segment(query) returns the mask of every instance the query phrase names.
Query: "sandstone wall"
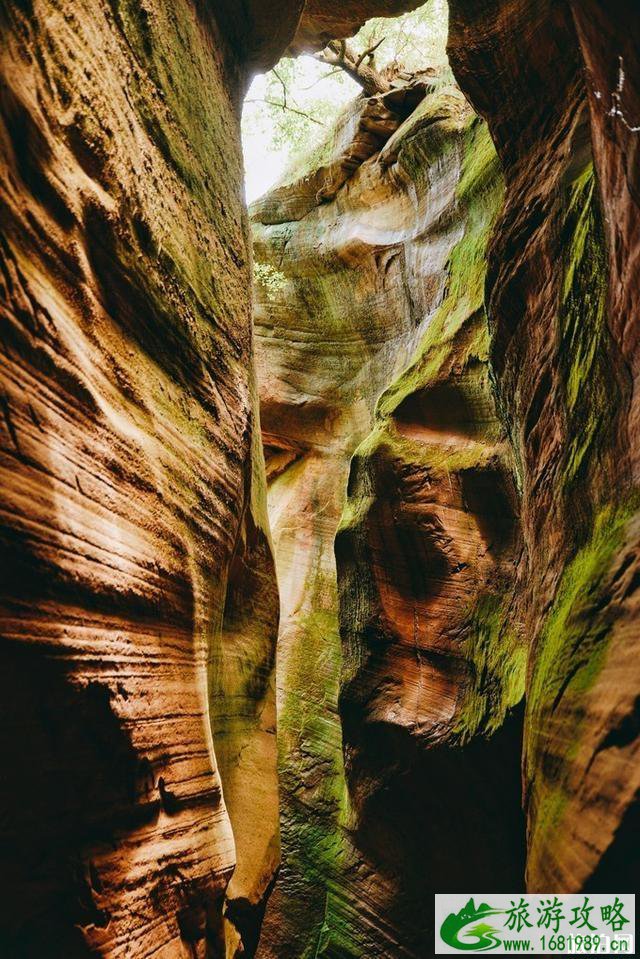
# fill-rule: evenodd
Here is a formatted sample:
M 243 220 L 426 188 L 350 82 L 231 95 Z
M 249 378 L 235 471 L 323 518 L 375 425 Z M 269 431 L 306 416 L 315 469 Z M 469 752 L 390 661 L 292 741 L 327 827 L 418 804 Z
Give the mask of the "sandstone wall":
M 449 154 L 439 133 L 440 105 L 428 97 L 404 125 L 336 186 L 335 156 L 360 143 L 352 114 L 339 121 L 331 148 L 318 150 L 305 174 L 281 185 L 256 205 L 256 258 L 272 266 L 271 290 L 259 292 L 259 353 L 265 435 L 275 457 L 270 499 L 284 607 L 278 687 L 282 713 L 283 873 L 267 919 L 263 955 L 274 955 L 309 925 L 309 877 L 315 893 L 313 934 L 290 955 L 422 955 L 431 935 L 427 904 L 432 891 L 499 888 L 569 891 L 633 886 L 637 865 L 637 613 L 638 513 L 636 447 L 637 161 L 638 91 L 632 44 L 640 24 L 630 5 L 567 5 L 456 0 L 451 6 L 450 57 L 457 79 L 489 127 L 470 119 L 458 141 L 454 191 L 436 211 L 434 201 L 445 196 L 438 179 Z M 416 337 L 387 342 L 371 372 L 367 362 L 379 314 L 399 329 L 407 312 L 416 318 Z M 424 237 L 452 226 L 436 289 L 429 263 L 415 255 Z M 408 193 L 417 204 L 407 219 L 420 230 L 391 234 L 391 213 Z M 364 395 L 348 364 L 354 331 L 367 371 Z M 341 653 L 336 647 L 334 570 L 325 558 L 335 528 Z M 352 450 L 347 490 L 328 450 Z M 399 317 L 389 287 L 397 263 L 406 294 Z M 337 756 L 336 701 L 342 729 L 343 761 Z M 305 596 L 322 617 L 299 616 Z M 326 522 L 311 522 L 333 491 Z M 433 220 L 420 220 L 420 198 L 425 198 Z M 335 359 L 336 328 L 347 341 Z M 393 205 L 382 187 L 392 179 Z M 335 499 L 345 506 L 336 525 Z
M 361 118 L 372 111 L 361 97 L 341 119 L 332 141 L 252 208 L 257 283 L 256 344 L 271 517 L 282 606 L 277 674 L 283 851 L 281 874 L 267 910 L 261 956 L 421 956 L 431 931 L 427 898 L 434 889 L 456 888 L 472 870 L 477 889 L 522 884 L 524 833 L 518 794 L 521 714 L 503 720 L 523 694 L 526 655 L 521 635 L 508 627 L 508 602 L 518 535 L 509 450 L 493 404 L 487 369 L 488 335 L 482 301 L 486 243 L 502 197 L 502 179 L 488 132 L 446 76 L 431 79 L 424 99 L 399 126 L 395 120 L 336 189 L 336 160 L 362 147 Z M 479 737 L 500 730 L 488 745 Z
M 530 646 L 523 768 L 529 843 L 527 878 L 531 889 L 632 888 L 638 865 L 638 844 L 630 841 L 637 815 L 639 777 L 637 725 L 638 660 L 637 352 L 638 243 L 637 136 L 628 129 L 638 114 L 637 64 L 629 51 L 638 38 L 639 18 L 631 4 L 503 3 L 499 15 L 488 3 L 456 0 L 451 6 L 450 54 L 456 75 L 477 109 L 486 116 L 506 173 L 505 203 L 490 246 L 486 296 L 491 324 L 491 355 L 499 402 L 516 457 L 525 550 L 519 565 L 515 616 L 524 628 Z
M 312 169 L 263 214 L 256 259 L 265 266 L 257 342 L 274 534 L 270 540 L 248 292 L 251 282 L 237 116 L 248 74 L 273 62 L 286 47 L 311 48 L 377 14 L 410 6 L 390 0 L 274 4 L 143 0 L 5 0 L 0 4 L 1 424 L 2 813 L 0 943 L 14 957 L 252 955 L 278 863 L 275 660 L 278 607 L 274 553 L 283 603 L 278 676 L 284 860 L 262 937 L 264 956 L 422 956 L 430 934 L 425 902 L 433 889 L 466 888 L 471 875 L 483 888 L 632 889 L 637 874 L 638 506 L 638 47 L 640 19 L 632 1 L 451 0 L 450 56 L 458 82 L 486 123 L 473 117 L 457 92 L 429 89 L 429 80 L 351 115 Z M 527 846 L 520 809 L 521 757 Z
M 197 956 L 233 954 L 242 932 L 248 954 L 254 949 L 259 915 L 279 858 L 273 673 L 278 604 L 265 507 L 265 485 L 252 357 L 249 253 L 243 204 L 239 114 L 248 71 L 273 63 L 293 37 L 304 4 L 219 3 L 110 0 L 6 0 L 0 6 L 0 201 L 2 214 L 1 297 L 2 629 L 2 870 L 8 887 L 0 908 L 0 942 L 13 956 L 134 955 Z M 223 932 L 223 903 L 228 890 L 228 929 Z M 361 17 L 378 12 L 373 3 L 360 5 Z
M 246 294 L 248 263 L 237 113 L 242 73 L 214 20 L 191 4 L 37 2 L 2 6 L 2 344 L 3 751 L 9 776 L 3 791 L 2 870 L 9 883 L 2 905 L 2 941 L 12 955 L 203 955 L 206 947 L 223 954 L 222 902 L 237 859 L 231 891 L 254 902 L 263 894 L 277 863 L 277 794 L 272 674 L 278 603 L 264 505 L 264 482 L 251 370 L 251 319 Z M 245 814 L 237 767 L 254 781 L 254 816 Z

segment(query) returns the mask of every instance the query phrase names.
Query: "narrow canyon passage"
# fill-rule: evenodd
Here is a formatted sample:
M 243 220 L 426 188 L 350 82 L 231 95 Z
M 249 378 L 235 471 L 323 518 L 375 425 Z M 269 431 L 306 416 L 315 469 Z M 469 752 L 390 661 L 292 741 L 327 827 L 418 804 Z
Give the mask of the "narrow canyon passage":
M 502 197 L 502 178 L 487 130 L 460 93 L 446 65 L 399 79 L 389 95 L 373 101 L 358 96 L 339 116 L 334 142 L 317 169 L 317 148 L 250 208 L 256 268 L 256 349 L 271 521 L 281 601 L 277 675 L 282 844 L 282 868 L 267 910 L 260 955 L 314 955 L 314 943 L 325 955 L 422 955 L 434 932 L 425 905 L 432 892 L 460 889 L 471 869 L 476 889 L 524 888 L 524 834 L 520 787 L 522 711 L 510 712 L 523 696 L 525 655 L 521 643 L 501 629 L 503 595 L 513 580 L 512 563 L 518 545 L 517 506 L 503 430 L 498 422 L 488 380 L 486 319 L 482 311 L 485 246 Z M 370 128 L 371 109 L 384 118 L 365 152 L 360 145 Z M 338 182 L 333 199 L 316 189 L 331 176 Z M 335 169 L 359 149 L 362 153 L 343 174 Z
M 1 0 L 0 5 L 0 744 L 0 864 L 7 888 L 0 900 L 0 959 L 426 959 L 434 953 L 433 893 L 633 893 L 638 877 L 640 554 L 638 387 L 640 16 L 632 0 L 432 0 L 280 0 Z M 241 112 L 256 95 L 279 121 L 282 139 L 243 172 Z M 316 79 L 296 72 L 306 56 L 336 85 L 316 114 Z M 270 175 L 247 205 L 242 188 Z M 275 178 L 268 167 L 278 153 L 287 160 Z

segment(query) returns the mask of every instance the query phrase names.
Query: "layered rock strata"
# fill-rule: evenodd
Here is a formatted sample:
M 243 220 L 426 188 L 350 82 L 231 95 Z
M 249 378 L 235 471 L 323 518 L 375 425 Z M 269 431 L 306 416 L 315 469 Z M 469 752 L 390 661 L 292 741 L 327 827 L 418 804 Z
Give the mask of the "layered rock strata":
M 528 887 L 538 890 L 633 889 L 638 870 L 638 346 L 638 13 L 631 1 L 451 0 L 450 55 L 457 79 L 492 135 L 452 90 L 436 89 L 429 76 L 350 112 L 332 140 L 261 218 L 259 360 L 275 549 L 283 599 L 279 688 L 284 858 L 262 938 L 264 956 L 424 956 L 430 942 L 425 904 L 432 889 L 517 887 L 525 875 L 519 784 L 522 727 Z M 242 199 L 238 114 L 248 72 L 271 64 L 285 48 L 316 48 L 375 14 L 401 12 L 394 0 L 264 3 L 5 0 L 0 6 L 1 393 L 3 770 L 1 946 L 12 957 L 252 955 L 278 863 L 274 664 L 278 609 L 252 360 L 249 251 Z
M 222 903 L 237 860 L 231 890 L 255 902 L 264 894 L 277 863 L 277 794 L 272 676 L 277 622 L 277 595 L 267 531 L 262 465 L 251 371 L 250 309 L 244 293 L 248 264 L 240 186 L 242 174 L 236 115 L 240 76 L 216 24 L 190 4 L 159 5 L 44 2 L 3 8 L 2 89 L 3 511 L 3 748 L 9 779 L 3 792 L 2 873 L 12 878 L 2 904 L 2 941 L 11 955 L 186 955 L 223 954 Z M 248 815 L 238 777 L 255 780 L 254 816 Z
M 507 625 L 514 556 L 518 547 L 517 508 L 508 453 L 488 382 L 486 317 L 483 310 L 484 250 L 503 193 L 499 165 L 486 128 L 473 114 L 456 87 L 441 78 L 426 86 L 426 96 L 404 121 L 390 123 L 374 149 L 352 162 L 368 117 L 390 109 L 386 98 L 359 98 L 341 119 L 331 140 L 252 208 L 257 284 L 256 345 L 271 517 L 282 605 L 278 670 L 279 753 L 282 796 L 283 857 L 280 878 L 268 907 L 260 954 L 264 956 L 424 956 L 429 927 L 428 894 L 463 883 L 472 859 L 477 889 L 522 884 L 524 835 L 519 796 L 520 716 L 504 719 L 523 694 L 525 655 L 521 637 Z M 337 546 L 340 597 L 333 546 L 343 509 Z M 484 816 L 484 840 L 476 835 L 480 807 Z M 340 683 L 344 742 L 337 713 Z M 345 178 L 335 190 L 335 169 Z
M 476 108 L 486 117 L 505 170 L 506 198 L 490 247 L 486 296 L 491 326 L 491 355 L 499 404 L 511 436 L 521 494 L 521 515 L 525 549 L 518 568 L 514 618 L 522 624 L 530 646 L 525 724 L 524 797 L 528 823 L 527 882 L 535 890 L 605 889 L 613 884 L 632 890 L 640 856 L 636 838 L 640 776 L 638 758 L 638 580 L 637 410 L 638 184 L 637 153 L 639 114 L 637 47 L 640 19 L 631 4 L 502 3 L 499 12 L 484 2 L 457 0 L 451 4 L 450 55 L 457 76 Z
M 266 519 L 264 470 L 253 373 L 249 263 L 238 117 L 248 70 L 271 64 L 290 42 L 300 22 L 302 2 L 242 4 L 113 0 L 8 0 L 0 5 L 0 152 L 2 363 L 1 416 L 2 512 L 2 870 L 7 886 L 0 909 L 0 941 L 4 955 L 19 956 L 215 956 L 254 951 L 260 914 L 279 859 L 273 672 L 279 603 Z M 383 8 L 374 2 L 358 7 L 363 18 Z
M 446 279 L 417 321 L 417 336 L 393 354 L 407 368 L 378 377 L 369 375 L 368 436 L 354 429 L 345 506 L 336 537 L 341 652 L 339 709 L 348 795 L 338 785 L 343 770 L 337 758 L 324 857 L 310 820 L 327 806 L 304 771 L 326 755 L 326 736 L 283 711 L 284 833 L 283 884 L 267 918 L 264 955 L 272 955 L 302 927 L 292 899 L 304 900 L 304 874 L 328 890 L 308 955 L 423 954 L 430 935 L 426 904 L 432 890 L 465 889 L 470 874 L 482 889 L 603 890 L 617 882 L 631 891 L 637 871 L 637 612 L 636 347 L 634 307 L 637 297 L 637 74 L 632 49 L 638 17 L 623 3 L 612 17 L 602 5 L 500 4 L 460 0 L 452 5 L 450 51 L 453 68 L 471 102 L 487 120 L 499 162 L 483 125 L 468 127 L 452 208 L 465 223 L 442 261 Z M 280 536 L 282 502 L 313 503 L 314 492 L 294 470 L 315 449 L 318 424 L 331 410 L 332 434 L 353 428 L 333 407 L 343 397 L 334 380 L 314 379 L 314 425 L 304 419 L 312 393 L 305 378 L 317 365 L 322 336 L 332 356 L 336 320 L 364 336 L 358 303 L 365 283 L 376 302 L 369 313 L 391 315 L 385 291 L 389 239 L 373 230 L 353 241 L 354 202 L 362 196 L 368 224 L 389 223 L 387 205 L 368 189 L 367 171 L 374 169 L 380 184 L 392 170 L 396 198 L 408 187 L 419 197 L 442 162 L 421 121 L 434 106 L 429 96 L 389 141 L 335 186 L 334 164 L 355 141 L 351 113 L 341 119 L 331 149 L 318 150 L 310 168 L 266 197 L 257 211 L 257 257 L 271 266 L 271 308 L 262 294 L 260 345 L 271 364 L 279 339 L 312 325 L 305 350 L 278 378 L 260 373 L 268 417 L 265 428 L 284 470 L 271 486 L 278 567 L 284 569 L 284 608 L 297 608 L 288 570 L 303 576 L 301 557 L 326 534 L 297 524 Z M 311 642 L 304 618 L 283 633 L 279 696 L 284 705 L 296 695 L 309 715 L 331 718 L 338 666 L 318 670 L 319 638 Z M 419 268 L 404 270 L 406 290 L 425 289 Z M 311 705 L 303 682 L 313 663 L 315 688 Z M 342 274 L 346 262 L 354 291 L 345 295 Z M 401 238 L 409 260 L 417 237 Z M 370 254 L 377 259 L 377 276 L 369 277 Z M 335 259 L 317 273 L 329 247 Z M 408 144 L 421 153 L 414 169 Z M 295 650 L 295 674 L 286 665 Z

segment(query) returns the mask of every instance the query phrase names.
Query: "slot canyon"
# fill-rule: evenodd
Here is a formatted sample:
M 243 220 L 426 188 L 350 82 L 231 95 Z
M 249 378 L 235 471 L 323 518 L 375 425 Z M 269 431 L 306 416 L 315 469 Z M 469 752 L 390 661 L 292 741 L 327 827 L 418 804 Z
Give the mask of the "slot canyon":
M 2 720 L 0 959 L 427 959 L 434 954 L 434 893 L 635 893 L 640 870 L 640 13 L 633 0 L 448 0 L 447 62 L 374 71 L 372 53 L 347 64 L 363 88 L 276 183 L 247 204 L 240 123 L 249 83 L 287 57 L 329 54 L 345 65 L 349 41 L 372 18 L 396 18 L 419 7 L 412 0 L 0 0 L 0 365 Z

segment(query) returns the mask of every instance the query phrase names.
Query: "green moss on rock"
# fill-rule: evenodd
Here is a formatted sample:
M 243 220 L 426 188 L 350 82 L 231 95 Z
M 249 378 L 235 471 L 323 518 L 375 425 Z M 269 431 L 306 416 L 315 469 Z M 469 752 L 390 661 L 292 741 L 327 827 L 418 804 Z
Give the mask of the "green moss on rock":
M 607 258 L 597 186 L 592 162 L 571 186 L 566 225 L 570 238 L 566 251 L 559 323 L 561 343 L 559 352 L 564 383 L 568 441 L 565 453 L 564 480 L 568 498 L 584 475 L 600 436 L 611 428 L 611 410 L 617 407 L 611 392 L 617 390 L 615 378 L 611 376 L 609 355 L 610 351 L 606 309 L 607 285 Z
M 590 537 L 566 566 L 538 642 L 527 697 L 525 752 L 527 777 L 534 785 L 532 796 L 534 831 L 531 844 L 531 861 L 546 853 L 554 833 L 561 828 L 574 789 L 570 782 L 572 767 L 580 749 L 585 718 L 585 698 L 596 682 L 605 662 L 618 611 L 613 596 L 612 572 L 624 541 L 628 525 L 640 506 L 640 495 L 632 494 L 622 505 L 607 504 L 596 513 Z M 553 747 L 555 725 L 562 724 L 561 751 Z M 540 769 L 540 757 L 544 755 L 550 757 Z
M 456 712 L 455 731 L 463 744 L 479 732 L 490 735 L 502 725 L 509 710 L 519 703 L 524 695 L 527 663 L 527 649 L 521 638 L 515 631 L 510 617 L 508 604 L 502 594 L 489 592 L 480 596 L 475 602 L 467 620 L 465 651 L 465 658 L 471 667 L 471 680 L 464 690 L 462 702 Z
M 443 301 L 429 325 L 406 371 L 382 394 L 377 407 L 377 415 L 382 419 L 389 417 L 405 398 L 433 382 L 451 353 L 453 340 L 465 323 L 481 310 L 480 322 L 474 326 L 475 334 L 468 345 L 468 354 L 487 360 L 488 334 L 483 304 L 486 267 L 486 246 L 503 196 L 503 185 L 499 162 L 485 123 L 474 116 L 468 121 L 464 138 L 460 180 L 456 189 L 456 199 L 466 215 L 464 233 L 452 251 L 448 269 L 449 277 Z

